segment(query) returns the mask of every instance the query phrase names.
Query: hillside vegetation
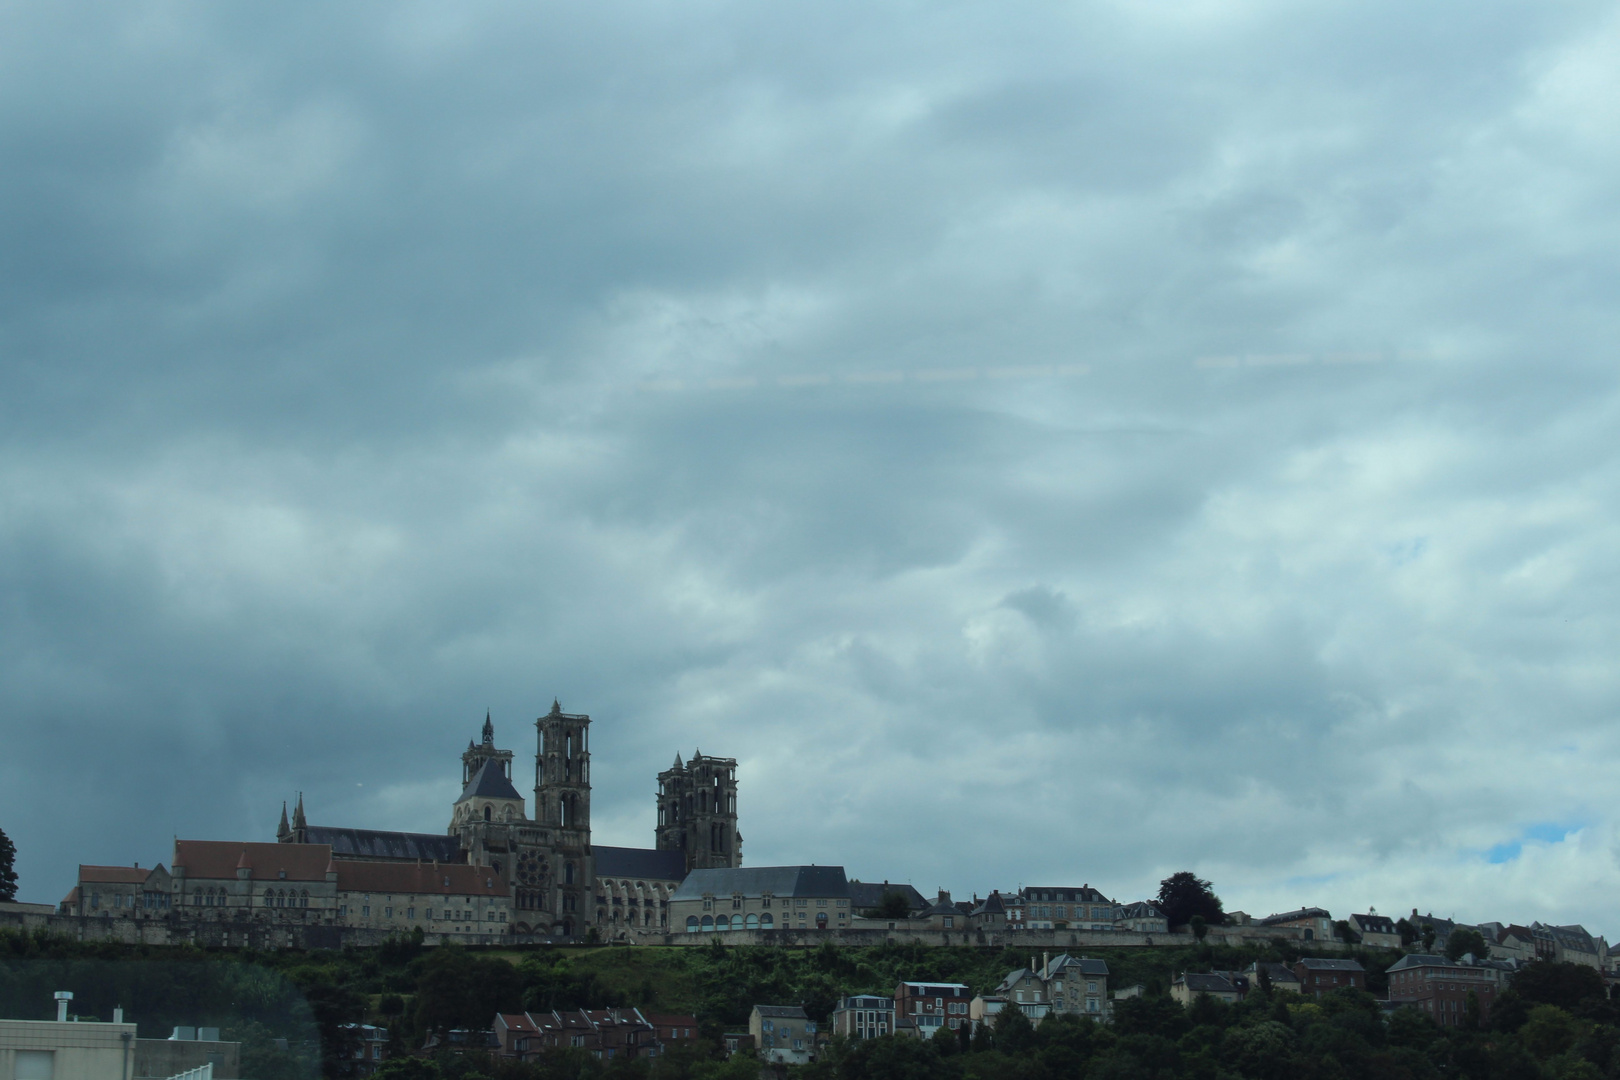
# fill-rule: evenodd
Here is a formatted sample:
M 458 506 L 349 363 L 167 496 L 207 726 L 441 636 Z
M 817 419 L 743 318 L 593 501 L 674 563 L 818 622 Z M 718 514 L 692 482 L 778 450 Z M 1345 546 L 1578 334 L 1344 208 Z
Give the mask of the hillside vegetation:
M 420 1048 L 431 1035 L 487 1027 L 497 1011 L 632 1007 L 697 1016 L 703 1041 L 657 1062 L 602 1063 L 586 1055 L 559 1052 L 538 1065 L 517 1066 L 451 1050 L 432 1061 L 399 1061 L 381 1071 L 378 1078 L 544 1080 L 610 1075 L 675 1080 L 754 1075 L 753 1065 L 719 1060 L 719 1035 L 744 1027 L 752 1004 L 798 1004 L 824 1022 L 840 996 L 890 992 L 903 979 L 962 982 L 983 993 L 1033 958 L 1023 951 L 890 945 L 861 949 L 726 947 L 715 941 L 699 948 L 587 947 L 480 950 L 397 941 L 377 949 L 330 952 L 215 950 L 88 944 L 37 936 L 0 933 L 0 1007 L 6 1016 L 49 1017 L 52 990 L 72 989 L 81 1015 L 106 1017 L 120 1004 L 146 1037 L 163 1037 L 174 1024 L 216 1025 L 245 1044 L 244 1074 L 259 1080 L 305 1080 L 346 1075 L 349 1037 L 343 1024 L 365 1022 L 388 1027 L 398 1053 Z M 1315 1004 L 1257 993 L 1237 1008 L 1204 1001 L 1186 1010 L 1163 995 L 1175 971 L 1243 967 L 1253 960 L 1294 960 L 1292 949 L 1280 942 L 1243 949 L 1205 946 L 1088 950 L 1109 963 L 1113 988 L 1143 984 L 1145 997 L 1119 1003 L 1113 1026 L 1051 1021 L 1031 1030 L 1017 1015 L 974 1040 L 886 1040 L 833 1050 L 801 1073 L 809 1077 L 878 1078 L 1200 1078 L 1364 1077 L 1559 1080 L 1620 1077 L 1620 1021 L 1595 972 L 1551 966 L 1499 1006 L 1491 1029 L 1445 1033 L 1410 1009 L 1387 1023 L 1368 994 L 1342 993 Z M 1377 992 L 1394 953 L 1367 952 L 1359 955 Z

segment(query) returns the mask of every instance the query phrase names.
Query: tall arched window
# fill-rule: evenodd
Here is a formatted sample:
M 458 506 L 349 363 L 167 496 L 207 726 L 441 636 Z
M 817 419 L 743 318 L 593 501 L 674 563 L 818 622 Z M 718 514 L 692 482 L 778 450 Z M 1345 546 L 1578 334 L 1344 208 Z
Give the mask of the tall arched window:
M 770 913 L 765 913 L 760 916 L 760 925 L 762 930 L 768 930 L 773 929 L 774 924 L 773 915 Z
M 309 904 L 309 895 L 306 889 L 300 892 L 300 901 L 299 906 L 302 908 L 308 908 Z
M 574 883 L 575 867 L 572 862 L 568 862 L 565 866 L 565 884 L 571 885 Z
M 758 929 L 759 925 L 759 920 L 757 915 L 751 913 L 746 916 L 745 923 L 745 929 L 752 930 Z
M 716 931 L 725 931 L 729 929 L 729 917 L 723 914 L 715 917 L 715 927 Z
M 703 932 L 708 932 L 714 930 L 714 921 L 711 915 L 703 915 L 700 925 Z

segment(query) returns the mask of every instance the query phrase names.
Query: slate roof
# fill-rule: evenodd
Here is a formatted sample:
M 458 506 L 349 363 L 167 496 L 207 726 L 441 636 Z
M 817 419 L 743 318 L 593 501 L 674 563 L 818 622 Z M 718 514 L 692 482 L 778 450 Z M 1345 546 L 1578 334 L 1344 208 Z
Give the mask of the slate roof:
M 1300 959 L 1297 963 L 1310 971 L 1345 972 L 1365 972 L 1364 968 L 1355 959 L 1318 958 L 1306 957 Z
M 476 798 L 523 799 L 507 777 L 500 761 L 494 758 L 487 758 L 466 785 L 457 803 Z
M 1188 990 L 1195 993 L 1236 993 L 1236 987 L 1227 979 L 1214 973 L 1185 973 L 1177 979 L 1185 984 Z
M 1038 977 L 1037 973 L 1028 968 L 1018 968 L 1008 974 L 996 988 L 995 994 L 1003 994 L 1009 991 L 1025 978 L 1029 976 Z
M 761 1017 L 770 1018 L 800 1019 L 809 1020 L 808 1015 L 801 1006 L 779 1006 L 755 1005 L 755 1009 Z
M 680 882 L 687 874 L 684 852 L 677 850 L 665 850 L 613 847 L 593 844 L 596 876 L 600 878 L 632 878 Z
M 1124 905 L 1117 912 L 1117 918 L 1125 919 L 1164 918 L 1163 914 L 1152 902 L 1140 901 Z
M 849 886 L 842 866 L 780 866 L 770 867 L 699 869 L 691 871 L 671 898 L 676 901 L 701 899 L 704 895 L 729 896 L 739 893 L 750 898 L 769 893 L 776 897 L 836 898 L 849 896 Z
M 1578 951 L 1594 953 L 1597 951 L 1595 942 L 1589 933 L 1582 925 L 1563 925 L 1549 927 L 1555 939 L 1563 946 Z
M 977 915 L 998 915 L 1005 914 L 1005 906 L 998 892 L 993 891 L 989 896 L 984 899 L 971 914 Z
M 876 908 L 880 905 L 884 892 L 898 892 L 906 898 L 909 907 L 914 911 L 926 910 L 931 904 L 913 886 L 904 883 L 848 881 L 848 886 L 852 909 L 863 910 Z
M 1393 920 L 1387 916 L 1371 914 L 1353 914 L 1350 919 L 1365 933 L 1374 933 L 1394 935 L 1398 933 Z
M 330 827 L 310 826 L 304 831 L 309 844 L 329 845 L 334 856 L 345 858 L 456 863 L 465 861 L 457 837 L 446 834 L 427 834 Z
M 1063 902 L 1110 903 L 1109 898 L 1087 884 L 1080 887 L 1029 887 L 1022 890 L 1021 894 L 1026 902 L 1049 902 L 1054 901 Z
M 1051 960 L 1042 973 L 1043 979 L 1049 979 L 1066 970 L 1073 970 L 1084 975 L 1108 976 L 1109 970 L 1105 961 L 1096 958 L 1082 957 L 1072 957 L 1065 953 Z
M 1424 967 L 1464 967 L 1468 966 L 1460 962 L 1452 961 L 1446 957 L 1429 954 L 1420 954 L 1412 953 L 1402 957 L 1387 970 L 1409 969 Z
M 1260 925 L 1273 925 L 1308 918 L 1331 918 L 1330 913 L 1324 909 L 1312 907 L 1313 908 L 1304 908 L 1280 914 L 1274 914 L 1258 921 Z
M 1262 969 L 1267 973 L 1274 986 L 1279 984 L 1290 983 L 1298 985 L 1300 980 L 1290 967 L 1283 963 L 1258 961 L 1250 965 L 1248 970 L 1252 972 L 1257 983 Z

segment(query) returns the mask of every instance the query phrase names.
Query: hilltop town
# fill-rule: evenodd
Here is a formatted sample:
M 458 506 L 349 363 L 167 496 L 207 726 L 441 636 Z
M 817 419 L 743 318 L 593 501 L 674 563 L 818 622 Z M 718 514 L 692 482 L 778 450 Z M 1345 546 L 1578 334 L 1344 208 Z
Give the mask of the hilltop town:
M 854 880 L 838 865 L 744 866 L 735 759 L 696 753 L 657 775 L 655 845 L 644 849 L 598 845 L 592 841 L 590 719 L 554 704 L 537 722 L 533 803 L 514 786 L 514 752 L 497 747 L 490 717 L 461 755 L 461 790 L 442 835 L 311 824 L 301 795 L 282 808 L 272 839 L 176 839 L 167 864 L 80 865 L 73 889 L 56 904 L 0 902 L 0 930 L 47 941 L 274 952 L 462 946 L 497 950 L 646 945 L 682 951 L 753 947 L 912 956 L 894 983 L 816 1003 L 778 999 L 730 1003 L 726 1016 L 654 1009 L 655 987 L 642 1005 L 582 1000 L 572 1006 L 510 1011 L 511 998 L 460 1026 L 389 1024 L 381 1000 L 337 1031 L 343 1060 L 362 1073 L 402 1053 L 475 1053 L 523 1064 L 568 1049 L 603 1059 L 651 1059 L 706 1038 L 719 1052 L 781 1066 L 810 1064 L 828 1045 L 897 1036 L 972 1040 L 1010 1023 L 1113 1022 L 1139 1000 L 1167 999 L 1188 1010 L 1292 993 L 1302 1003 L 1348 993 L 1367 995 L 1385 1013 L 1411 1007 L 1442 1029 L 1479 1029 L 1522 972 L 1546 965 L 1587 970 L 1605 990 L 1620 985 L 1620 951 L 1584 928 L 1529 920 L 1463 924 L 1431 914 L 1335 913 L 1314 905 L 1261 916 L 1223 909 L 1210 884 L 1185 871 L 1165 879 L 1155 897 L 1116 898 L 1091 883 L 1023 886 L 957 900 L 944 890 L 931 897 L 898 880 Z M 978 983 L 944 977 L 921 957 L 966 950 L 987 959 Z M 1132 953 L 1180 958 L 1163 976 L 1121 985 L 1118 971 Z M 420 1046 L 399 1041 L 407 1027 Z

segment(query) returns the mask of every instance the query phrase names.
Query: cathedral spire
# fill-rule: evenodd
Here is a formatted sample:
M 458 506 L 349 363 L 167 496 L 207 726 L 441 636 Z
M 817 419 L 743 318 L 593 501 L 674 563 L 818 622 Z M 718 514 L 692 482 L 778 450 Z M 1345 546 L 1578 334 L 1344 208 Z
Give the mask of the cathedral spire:
M 301 791 L 298 795 L 292 823 L 294 831 L 300 832 L 300 842 L 302 842 L 302 833 L 307 827 Z
M 493 728 L 490 713 L 486 709 L 486 719 L 482 729 L 482 743 L 486 746 L 493 746 Z
M 554 700 L 550 715 L 555 716 L 561 715 L 562 712 L 559 699 L 554 697 Z
M 674 770 L 681 770 L 683 767 L 682 758 L 677 750 L 674 761 Z
M 280 819 L 276 834 L 279 841 L 286 838 L 290 832 L 287 809 L 287 802 L 284 800 L 282 805 Z

